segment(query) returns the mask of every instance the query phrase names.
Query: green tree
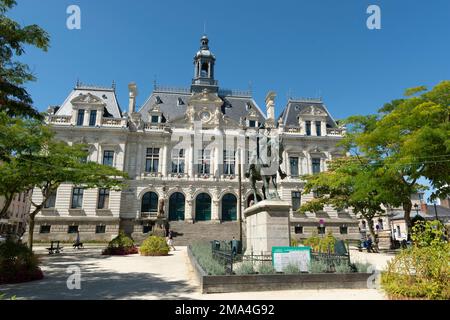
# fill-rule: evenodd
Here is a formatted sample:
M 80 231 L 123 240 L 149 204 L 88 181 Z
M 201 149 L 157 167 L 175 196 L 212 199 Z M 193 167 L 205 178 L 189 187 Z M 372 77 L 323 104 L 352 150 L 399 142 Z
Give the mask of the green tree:
M 33 166 L 33 159 L 34 155 L 40 152 L 45 142 L 51 140 L 52 134 L 49 128 L 42 125 L 40 121 L 33 119 L 11 118 L 5 112 L 0 112 L 0 195 L 4 197 L 5 201 L 3 206 L 0 210 L 0 218 L 5 218 L 9 207 L 15 195 L 22 192 L 32 189 L 35 181 L 30 173 Z
M 0 217 L 5 217 L 14 195 L 34 188 L 34 192 L 39 192 L 41 196 L 34 197 L 40 202 L 32 202 L 34 207 L 29 216 L 29 245 L 32 249 L 34 223 L 36 215 L 39 213 L 50 196 L 63 183 L 70 183 L 87 188 L 97 188 L 120 189 L 124 184 L 124 179 L 128 176 L 123 172 L 112 167 L 92 162 L 83 161 L 87 156 L 86 146 L 81 144 L 71 145 L 55 140 L 54 134 L 49 127 L 34 119 L 12 118 L 0 111 L 0 150 L 2 150 L 0 168 L 0 195 L 5 197 L 5 204 L 0 210 Z
M 85 145 L 79 144 L 70 146 L 62 142 L 51 141 L 37 157 L 33 160 L 32 179 L 35 183 L 35 187 L 34 192 L 39 192 L 42 197 L 35 197 L 41 199 L 38 203 L 32 201 L 33 208 L 29 216 L 29 237 L 28 241 L 30 248 L 32 248 L 33 238 L 33 233 L 36 215 L 40 212 L 49 198 L 58 188 L 63 183 L 70 183 L 87 189 L 92 188 L 104 188 L 116 190 L 120 190 L 124 185 L 124 180 L 127 176 L 125 173 L 112 167 L 92 162 L 86 162 L 82 160 L 87 157 L 88 153 Z
M 384 214 L 382 207 L 384 193 L 379 191 L 380 187 L 377 183 L 376 172 L 366 159 L 355 157 L 344 157 L 334 159 L 328 163 L 328 171 L 322 172 L 312 175 L 308 175 L 303 178 L 306 180 L 303 193 L 306 194 L 313 192 L 315 195 L 314 199 L 302 205 L 298 211 L 303 212 L 309 211 L 314 212 L 322 211 L 325 205 L 329 205 L 337 210 L 341 210 L 351 208 L 355 214 L 360 214 L 368 223 L 369 230 L 373 238 L 375 237 L 373 218 L 377 215 Z
M 24 87 L 25 82 L 36 80 L 34 76 L 27 65 L 13 59 L 25 53 L 24 45 L 29 45 L 47 51 L 49 44 L 49 35 L 37 25 L 30 25 L 22 27 L 16 22 L 6 16 L 6 12 L 16 5 L 16 0 L 0 0 L 0 110 L 5 112 L 12 117 L 19 116 L 32 117 L 42 119 L 42 115 L 32 106 L 33 102 L 31 97 Z
M 378 115 L 360 116 L 352 116 L 345 121 L 349 128 L 344 144 L 348 150 L 358 154 L 362 153 L 376 169 L 377 184 L 381 187 L 382 196 L 386 204 L 396 207 L 401 205 L 405 213 L 405 220 L 408 226 L 408 233 L 411 234 L 412 229 L 410 213 L 412 208 L 411 195 L 424 188 L 416 182 L 422 177 L 427 178 L 436 190 L 431 198 L 450 194 L 450 81 L 443 81 L 430 91 L 426 91 L 425 87 L 412 88 L 406 91 L 405 98 L 392 101 L 379 110 Z

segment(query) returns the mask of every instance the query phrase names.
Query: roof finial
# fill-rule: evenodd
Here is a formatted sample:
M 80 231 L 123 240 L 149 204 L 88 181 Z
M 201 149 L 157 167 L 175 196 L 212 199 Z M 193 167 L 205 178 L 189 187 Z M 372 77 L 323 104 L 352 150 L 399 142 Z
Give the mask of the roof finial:
M 80 87 L 80 82 L 79 78 L 77 78 L 76 87 Z
M 206 19 L 204 22 L 204 29 L 203 34 L 206 35 Z
M 116 84 L 114 79 L 112 82 L 112 89 L 115 90 L 116 88 Z

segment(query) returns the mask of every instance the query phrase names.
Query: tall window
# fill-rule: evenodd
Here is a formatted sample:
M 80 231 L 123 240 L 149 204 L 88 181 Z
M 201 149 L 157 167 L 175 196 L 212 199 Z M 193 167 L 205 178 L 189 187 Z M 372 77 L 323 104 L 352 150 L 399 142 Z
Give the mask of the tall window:
M 309 136 L 311 135 L 311 121 L 306 121 L 305 123 L 306 135 Z
M 290 172 L 292 177 L 298 177 L 299 173 L 299 168 L 298 157 L 291 157 L 289 158 L 290 162 Z
M 312 172 L 313 174 L 320 173 L 321 169 L 320 167 L 321 163 L 321 159 L 319 158 L 313 158 L 312 161 Z
M 99 209 L 108 209 L 109 207 L 109 193 L 110 193 L 109 189 L 102 189 L 104 188 L 100 189 L 99 190 L 98 202 L 97 207 Z
M 72 201 L 71 208 L 74 209 L 82 208 L 83 200 L 83 193 L 84 189 L 82 188 L 73 188 L 72 195 Z
M 180 174 L 184 173 L 185 162 L 185 158 L 184 149 L 174 149 L 172 152 L 172 173 L 176 173 Z
M 321 136 L 322 135 L 321 132 L 321 121 L 317 121 L 315 122 L 316 128 L 316 132 L 317 136 Z
M 114 151 L 109 150 L 105 150 L 103 156 L 103 165 L 113 166 L 114 155 Z
M 211 156 L 211 150 L 206 150 L 202 149 L 204 150 L 199 150 L 199 162 L 197 170 L 198 170 L 198 173 L 203 174 L 210 174 Z
M 159 148 L 147 148 L 146 155 L 146 160 L 145 171 L 147 172 L 156 173 L 158 172 L 159 160 Z
M 80 109 L 78 110 L 77 121 L 77 126 L 82 126 L 84 122 L 84 117 L 85 111 L 84 109 Z
M 55 207 L 56 199 L 56 190 L 52 192 L 47 200 L 44 205 L 44 208 L 53 208 Z
M 96 125 L 97 110 L 92 110 L 90 111 L 89 126 L 91 126 L 91 127 Z
M 234 175 L 235 173 L 235 152 L 231 150 L 225 150 L 224 153 L 224 174 L 229 175 Z
M 297 191 L 293 191 L 292 194 L 292 208 L 295 213 L 300 207 L 301 203 L 301 193 Z
M 141 203 L 141 212 L 144 213 L 157 213 L 158 205 L 158 195 L 154 192 L 148 192 L 143 195 Z

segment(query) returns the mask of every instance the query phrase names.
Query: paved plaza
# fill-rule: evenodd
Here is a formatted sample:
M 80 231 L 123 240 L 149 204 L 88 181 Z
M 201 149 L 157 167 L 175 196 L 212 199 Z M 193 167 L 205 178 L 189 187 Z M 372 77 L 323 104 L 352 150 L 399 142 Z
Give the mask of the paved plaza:
M 125 256 L 101 256 L 101 247 L 90 247 L 80 250 L 66 248 L 62 254 L 48 256 L 44 247 L 36 247 L 36 253 L 41 254 L 42 266 L 45 276 L 43 280 L 26 283 L 2 286 L 0 290 L 9 296 L 16 295 L 18 299 L 126 299 L 195 299 L 228 300 L 247 300 L 251 299 L 264 300 L 290 299 L 307 300 L 329 299 L 370 300 L 386 299 L 381 290 L 371 289 L 301 290 L 227 293 L 221 294 L 201 294 L 191 266 L 187 256 L 186 247 L 177 247 L 177 251 L 171 251 L 169 256 L 161 257 L 145 257 L 137 255 Z M 378 266 L 383 266 L 390 256 L 381 254 L 369 254 L 352 251 L 353 257 L 359 261 L 369 261 Z M 81 289 L 68 290 L 67 285 L 67 280 L 70 275 L 66 269 L 71 266 L 79 266 L 81 271 Z

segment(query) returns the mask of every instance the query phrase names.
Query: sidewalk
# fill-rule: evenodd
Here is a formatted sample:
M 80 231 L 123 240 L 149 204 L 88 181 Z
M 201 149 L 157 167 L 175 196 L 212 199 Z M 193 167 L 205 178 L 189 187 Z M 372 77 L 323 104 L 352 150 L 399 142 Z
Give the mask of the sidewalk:
M 79 250 L 70 247 L 64 250 L 62 254 L 48 255 L 44 247 L 36 247 L 36 252 L 41 255 L 43 269 L 45 276 L 43 280 L 26 283 L 2 286 L 1 291 L 8 296 L 16 295 L 18 299 L 38 299 L 42 300 L 55 299 L 119 299 L 196 299 L 219 300 L 276 300 L 283 299 L 306 300 L 335 299 L 384 299 L 383 294 L 375 289 L 350 290 L 301 290 L 229 293 L 221 294 L 201 294 L 187 255 L 186 247 L 176 247 L 177 251 L 171 251 L 169 256 L 159 257 L 144 257 L 139 255 L 123 256 L 101 256 L 101 248 L 87 248 Z M 81 290 L 68 290 L 67 285 L 67 280 L 70 275 L 67 271 L 68 266 L 79 266 L 81 273 Z

